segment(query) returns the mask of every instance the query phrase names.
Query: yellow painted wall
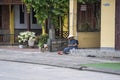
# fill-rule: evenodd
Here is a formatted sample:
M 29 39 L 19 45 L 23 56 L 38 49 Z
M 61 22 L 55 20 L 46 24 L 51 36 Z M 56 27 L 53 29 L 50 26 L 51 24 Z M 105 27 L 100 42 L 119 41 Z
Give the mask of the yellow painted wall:
M 100 46 L 100 32 L 79 32 L 78 35 L 79 44 L 79 48 L 99 48 Z
M 68 31 L 68 15 L 66 15 L 64 19 L 63 31 Z
M 117 0 L 102 0 L 101 7 L 101 47 L 108 47 L 115 48 L 115 1 Z

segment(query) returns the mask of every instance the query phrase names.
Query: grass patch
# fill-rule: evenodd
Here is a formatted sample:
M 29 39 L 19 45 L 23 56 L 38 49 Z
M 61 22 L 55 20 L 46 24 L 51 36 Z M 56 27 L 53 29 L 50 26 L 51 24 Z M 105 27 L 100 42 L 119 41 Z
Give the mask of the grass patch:
M 120 63 L 93 63 L 91 64 L 82 64 L 81 66 L 94 67 L 95 68 L 108 69 L 116 70 L 120 70 Z

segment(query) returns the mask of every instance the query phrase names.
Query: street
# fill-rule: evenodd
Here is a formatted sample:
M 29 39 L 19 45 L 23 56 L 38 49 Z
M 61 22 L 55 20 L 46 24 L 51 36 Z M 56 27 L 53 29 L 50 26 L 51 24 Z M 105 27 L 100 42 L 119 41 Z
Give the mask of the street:
M 120 76 L 118 75 L 103 73 L 95 72 L 85 71 L 77 70 L 66 68 L 55 67 L 42 65 L 33 64 L 23 63 L 14 62 L 6 61 L 0 61 L 0 80 L 120 80 Z

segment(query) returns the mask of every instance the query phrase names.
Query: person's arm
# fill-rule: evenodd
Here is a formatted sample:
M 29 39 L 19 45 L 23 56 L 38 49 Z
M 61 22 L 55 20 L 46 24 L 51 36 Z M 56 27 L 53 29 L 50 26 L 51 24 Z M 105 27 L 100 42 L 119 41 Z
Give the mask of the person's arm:
M 73 46 L 75 44 L 68 44 L 68 46 Z
M 77 46 L 79 44 L 76 43 L 74 44 L 73 45 L 73 46 Z
M 68 46 L 78 46 L 78 41 L 76 40 L 72 41 L 74 42 L 70 42 L 73 44 L 68 44 Z

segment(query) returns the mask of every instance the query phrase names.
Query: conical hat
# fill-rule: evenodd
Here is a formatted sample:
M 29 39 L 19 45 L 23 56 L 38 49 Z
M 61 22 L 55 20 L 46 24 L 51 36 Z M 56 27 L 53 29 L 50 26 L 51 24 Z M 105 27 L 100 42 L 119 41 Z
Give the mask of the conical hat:
M 67 38 L 70 38 L 75 36 L 70 34 Z

